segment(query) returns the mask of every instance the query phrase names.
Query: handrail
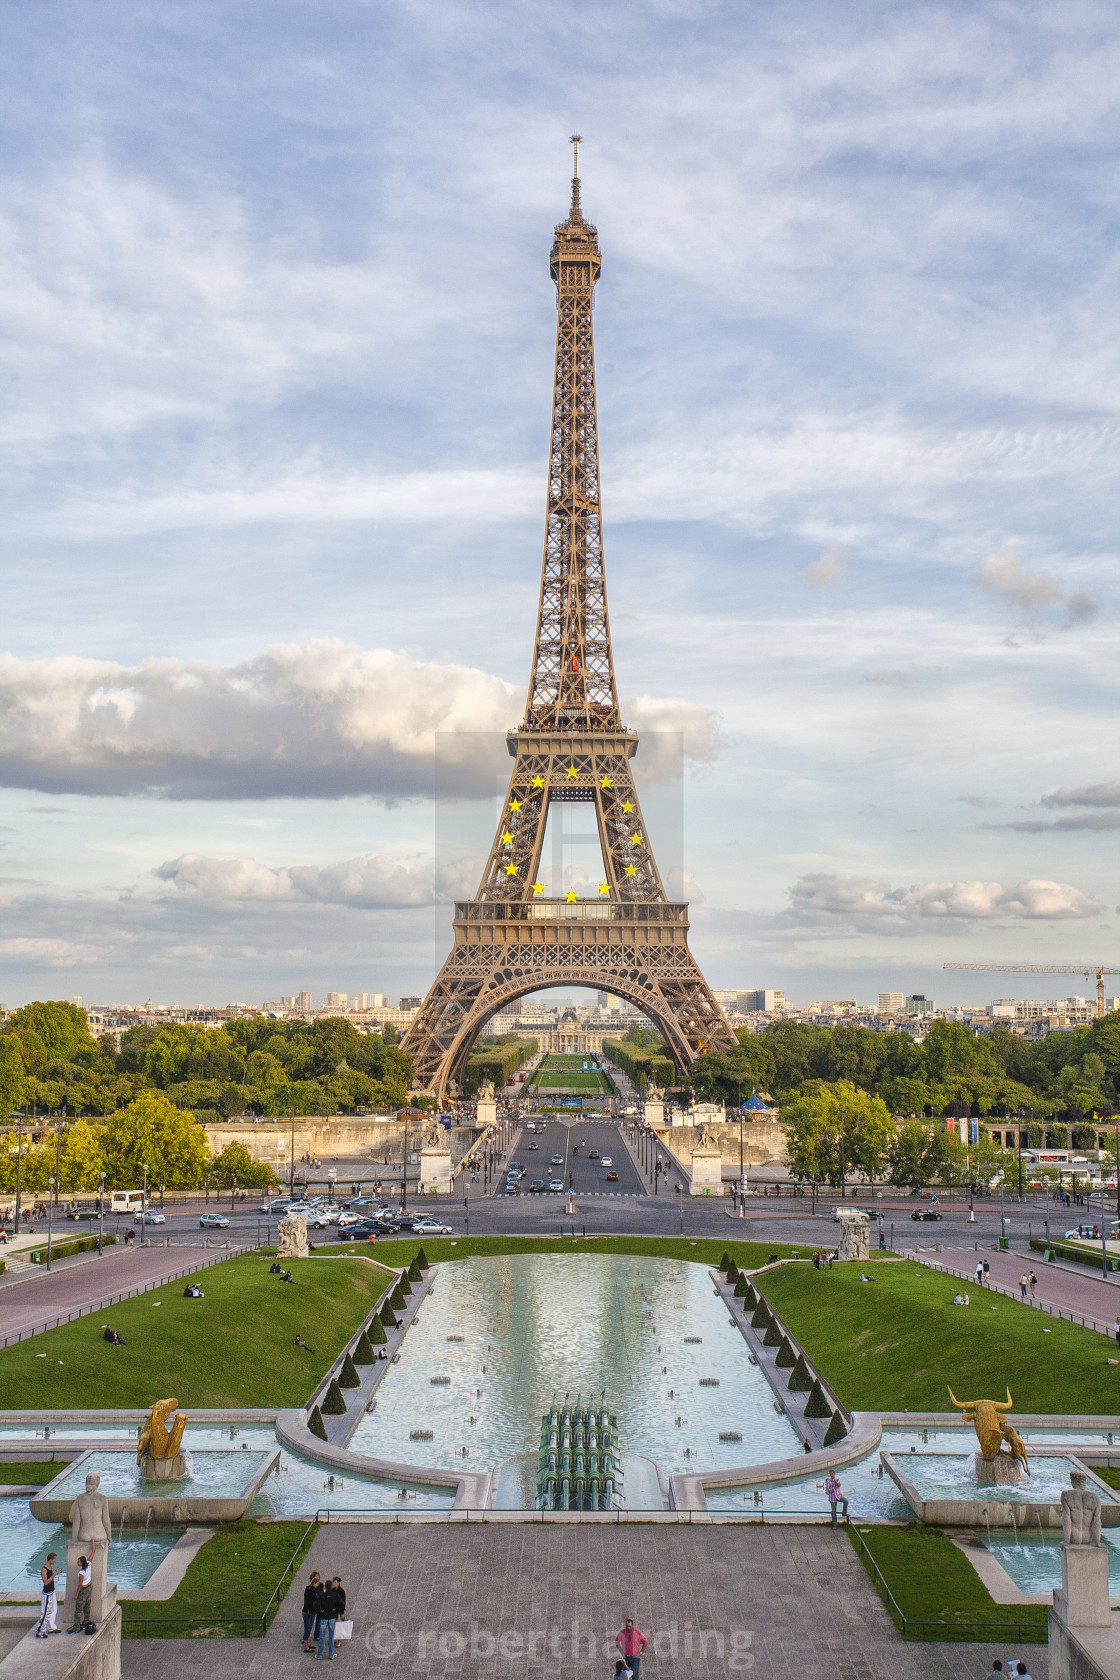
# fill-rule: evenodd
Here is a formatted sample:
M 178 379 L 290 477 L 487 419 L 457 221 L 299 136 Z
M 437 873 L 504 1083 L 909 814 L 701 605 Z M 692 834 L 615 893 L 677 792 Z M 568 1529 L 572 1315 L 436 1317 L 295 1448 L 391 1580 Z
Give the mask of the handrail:
M 309 1533 L 317 1528 L 317 1519 L 309 1519 L 292 1555 L 281 1574 L 263 1611 L 249 1616 L 240 1615 L 228 1616 L 217 1610 L 201 1615 L 177 1617 L 159 1616 L 134 1616 L 127 1613 L 122 1631 L 126 1637 L 143 1637 L 143 1630 L 150 1627 L 195 1626 L 231 1628 L 240 1626 L 244 1637 L 251 1637 L 258 1628 L 261 1637 L 266 1633 L 279 1596 L 286 1587 L 305 1551 Z
M 974 1272 L 962 1271 L 941 1263 L 917 1257 L 919 1251 L 914 1250 L 915 1262 L 941 1272 L 973 1283 L 973 1285 L 991 1293 L 997 1293 L 1009 1299 L 1016 1300 L 1021 1304 L 1063 1319 L 1067 1318 L 1072 1323 L 1080 1322 L 1081 1326 L 1089 1328 L 1112 1339 L 1115 1334 L 1114 1326 L 1103 1325 L 1093 1317 L 1075 1313 L 1071 1310 L 1065 1311 L 1059 1306 L 1040 1300 L 1023 1301 L 1010 1286 L 990 1281 L 979 1285 L 975 1284 Z
M 617 1508 L 607 1511 L 518 1510 L 454 1505 L 446 1509 L 419 1506 L 403 1510 L 366 1507 L 341 1508 L 319 1507 L 314 1520 L 320 1524 L 354 1521 L 394 1524 L 416 1522 L 451 1524 L 457 1522 L 483 1521 L 576 1523 L 581 1522 L 620 1525 L 627 1522 L 657 1522 L 690 1526 L 694 1523 L 725 1525 L 751 1523 L 766 1525 L 765 1505 L 761 1502 L 738 1511 L 668 1510 L 661 1508 Z M 813 1507 L 775 1509 L 769 1521 L 812 1517 L 825 1525 L 832 1521 L 830 1511 Z M 844 1527 L 851 1522 L 844 1499 L 844 1510 L 837 1515 L 837 1522 Z
M 48 1320 L 29 1329 L 23 1329 L 5 1336 L 1 1345 L 4 1349 L 30 1338 L 138 1295 L 144 1294 L 216 1264 L 222 1263 L 236 1256 L 254 1252 L 253 1246 L 249 1245 L 210 1253 L 207 1258 L 172 1273 L 159 1276 L 133 1288 L 71 1310 L 64 1316 L 58 1315 L 53 1322 Z

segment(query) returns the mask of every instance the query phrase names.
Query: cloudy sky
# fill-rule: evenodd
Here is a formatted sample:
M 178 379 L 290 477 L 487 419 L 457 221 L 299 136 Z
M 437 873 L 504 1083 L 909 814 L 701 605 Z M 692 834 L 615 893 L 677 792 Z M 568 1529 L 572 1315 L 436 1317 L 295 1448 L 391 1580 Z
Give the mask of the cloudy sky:
M 4 483 L 0 641 L 0 1003 L 79 993 L 94 1001 L 258 1001 L 299 989 L 422 991 L 447 946 L 448 898 L 471 889 L 504 767 L 499 736 L 522 713 L 538 587 L 554 317 L 547 248 L 567 202 L 568 133 L 583 132 L 584 203 L 605 253 L 596 318 L 608 581 L 625 716 L 643 730 L 650 833 L 693 901 L 694 946 L 713 984 L 782 986 L 799 1001 L 900 987 L 948 1000 L 1084 992 L 1083 981 L 943 974 L 942 961 L 1117 961 L 1120 752 L 1116 743 L 1118 21 L 1108 4 L 829 4 L 707 0 L 351 0 L 8 4 L 3 101 Z

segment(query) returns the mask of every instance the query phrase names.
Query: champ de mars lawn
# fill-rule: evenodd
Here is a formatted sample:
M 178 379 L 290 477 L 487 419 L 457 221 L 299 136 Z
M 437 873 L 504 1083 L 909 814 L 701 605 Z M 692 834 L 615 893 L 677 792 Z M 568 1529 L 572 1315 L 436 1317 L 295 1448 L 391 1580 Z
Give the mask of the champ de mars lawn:
M 385 1267 L 367 1258 L 310 1259 L 287 1262 L 296 1282 L 288 1285 L 269 1273 L 269 1258 L 254 1254 L 229 1260 L 199 1275 L 203 1300 L 185 1298 L 180 1280 L 0 1351 L 0 1388 L 6 1409 L 146 1407 L 159 1396 L 174 1395 L 184 1407 L 301 1406 L 372 1308 L 392 1276 Z M 102 1338 L 106 1321 L 124 1338 L 125 1347 L 113 1347 Z M 297 1334 L 316 1351 L 297 1348 Z

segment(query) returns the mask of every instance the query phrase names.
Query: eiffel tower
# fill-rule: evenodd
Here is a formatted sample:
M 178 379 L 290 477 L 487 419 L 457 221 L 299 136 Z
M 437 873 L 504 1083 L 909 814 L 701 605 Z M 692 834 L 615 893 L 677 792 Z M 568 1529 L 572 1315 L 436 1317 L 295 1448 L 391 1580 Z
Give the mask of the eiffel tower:
M 413 1060 L 415 1083 L 441 1098 L 459 1078 L 473 1043 L 490 1015 L 527 993 L 558 985 L 595 987 L 626 998 L 657 1024 L 680 1073 L 705 1051 L 734 1048 L 734 1036 L 688 948 L 688 905 L 667 898 L 645 827 L 631 769 L 639 738 L 621 722 L 614 675 L 603 566 L 592 310 L 601 261 L 596 228 L 584 219 L 580 204 L 579 137 L 575 137 L 570 215 L 556 228 L 549 268 L 557 289 L 558 313 L 546 531 L 536 640 L 524 722 L 506 738 L 515 765 L 495 838 L 476 896 L 455 904 L 453 948 L 401 1045 Z M 538 875 L 550 803 L 579 801 L 594 806 L 605 873 L 595 898 L 547 895 Z

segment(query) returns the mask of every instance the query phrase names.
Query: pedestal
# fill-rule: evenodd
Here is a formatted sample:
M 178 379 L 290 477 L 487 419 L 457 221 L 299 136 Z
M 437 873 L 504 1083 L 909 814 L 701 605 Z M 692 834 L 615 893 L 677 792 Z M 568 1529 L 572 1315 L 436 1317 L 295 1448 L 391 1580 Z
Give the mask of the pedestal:
M 100 1625 L 116 1603 L 116 1583 L 107 1581 L 108 1546 L 106 1542 L 73 1541 L 68 1539 L 66 1558 L 66 1595 L 64 1607 L 63 1626 L 69 1626 L 73 1618 L 74 1604 L 78 1589 L 80 1556 L 92 1557 L 90 1620 Z
M 1088 1627 L 1105 1628 L 1111 1625 L 1109 1598 L 1108 1549 L 1103 1545 L 1082 1545 L 1062 1544 L 1062 1587 L 1053 1593 L 1054 1614 L 1069 1628 Z
M 496 1100 L 492 1098 L 479 1098 L 476 1107 L 476 1124 L 481 1127 L 490 1127 L 495 1125 L 497 1120 L 497 1107 Z
M 422 1192 L 430 1194 L 450 1195 L 452 1187 L 451 1155 L 449 1150 L 430 1149 L 426 1148 L 420 1151 L 420 1187 Z
M 657 1101 L 646 1101 L 644 1105 L 644 1120 L 647 1125 L 661 1127 L 664 1123 L 664 1103 Z
M 986 1459 L 979 1452 L 974 1455 L 974 1471 L 977 1485 L 992 1486 L 1017 1484 L 1021 1480 L 1022 1467 L 1019 1461 L 1007 1454 L 1001 1452 L 993 1459 Z
M 164 1482 L 180 1480 L 186 1475 L 185 1455 L 181 1452 L 168 1458 L 157 1459 L 149 1453 L 145 1454 L 139 1465 L 139 1473 L 142 1480 Z
M 691 1195 L 723 1195 L 722 1175 L 722 1156 L 719 1150 L 700 1149 L 692 1152 L 689 1191 Z

